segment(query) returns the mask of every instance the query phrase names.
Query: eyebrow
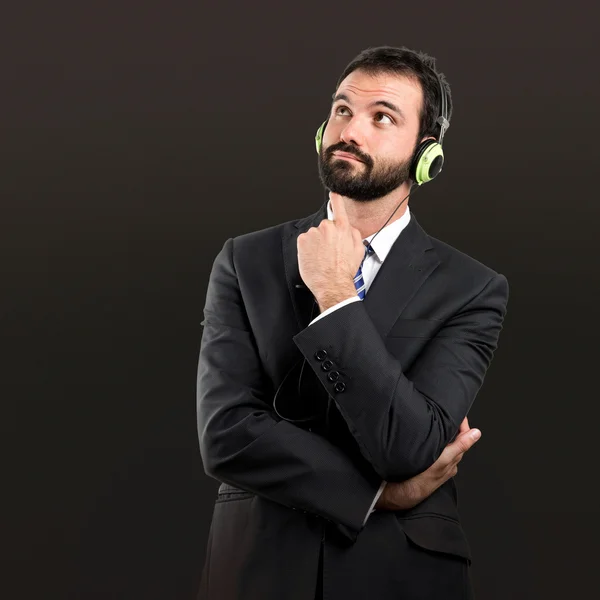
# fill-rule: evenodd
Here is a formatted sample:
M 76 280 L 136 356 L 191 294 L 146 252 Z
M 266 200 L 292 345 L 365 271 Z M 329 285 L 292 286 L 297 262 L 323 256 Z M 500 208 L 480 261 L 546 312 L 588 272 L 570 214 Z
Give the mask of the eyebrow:
M 384 100 L 378 100 L 371 103 L 368 108 L 375 106 L 383 106 L 396 113 L 403 119 L 405 120 L 405 116 L 402 110 L 394 104 L 388 101 Z M 332 96 L 332 104 L 340 100 L 347 102 L 348 104 L 352 104 L 348 96 L 342 93 Z

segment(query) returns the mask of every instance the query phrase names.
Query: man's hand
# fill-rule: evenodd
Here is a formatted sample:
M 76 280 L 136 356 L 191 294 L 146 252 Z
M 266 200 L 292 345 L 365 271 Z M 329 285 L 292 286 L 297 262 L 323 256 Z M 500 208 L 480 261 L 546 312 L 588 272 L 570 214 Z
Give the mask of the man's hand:
M 335 220 L 323 219 L 318 227 L 312 227 L 306 232 L 298 236 L 297 243 L 299 272 L 304 282 L 313 294 L 319 305 L 321 312 L 341 301 L 355 296 L 357 292 L 354 283 L 354 278 L 365 253 L 365 248 L 359 230 L 350 225 L 342 196 L 330 192 L 330 198 Z
M 458 469 L 457 465 L 462 460 L 464 453 L 470 449 L 479 438 L 481 434 L 479 430 L 469 428 L 468 420 L 466 416 L 459 429 L 458 435 L 454 441 L 448 444 L 436 462 L 425 471 L 410 479 L 400 482 L 388 482 L 375 505 L 375 509 L 384 510 L 404 510 L 412 508 L 428 497 L 439 487 L 449 479 L 457 474 Z

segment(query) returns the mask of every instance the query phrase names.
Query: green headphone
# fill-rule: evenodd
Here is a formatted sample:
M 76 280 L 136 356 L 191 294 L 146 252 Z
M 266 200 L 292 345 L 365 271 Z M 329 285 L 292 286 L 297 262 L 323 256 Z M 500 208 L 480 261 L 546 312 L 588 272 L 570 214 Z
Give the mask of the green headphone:
M 419 186 L 434 179 L 441 171 L 444 163 L 444 154 L 442 146 L 443 137 L 450 124 L 448 120 L 448 109 L 446 91 L 438 73 L 434 70 L 437 79 L 440 85 L 441 97 L 440 114 L 436 120 L 436 123 L 440 124 L 440 134 L 438 140 L 427 140 L 421 143 L 417 148 L 414 154 L 410 169 L 410 177 Z M 315 138 L 316 150 L 318 154 L 321 148 L 323 135 L 328 119 L 318 128 Z

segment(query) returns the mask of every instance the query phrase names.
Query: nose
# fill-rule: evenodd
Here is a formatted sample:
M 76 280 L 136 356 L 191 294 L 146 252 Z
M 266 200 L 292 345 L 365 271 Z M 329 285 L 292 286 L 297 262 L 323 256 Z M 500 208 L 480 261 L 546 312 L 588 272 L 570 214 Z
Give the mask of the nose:
M 347 144 L 352 144 L 362 148 L 364 141 L 364 137 L 360 120 L 353 116 L 348 122 L 341 132 L 340 139 Z

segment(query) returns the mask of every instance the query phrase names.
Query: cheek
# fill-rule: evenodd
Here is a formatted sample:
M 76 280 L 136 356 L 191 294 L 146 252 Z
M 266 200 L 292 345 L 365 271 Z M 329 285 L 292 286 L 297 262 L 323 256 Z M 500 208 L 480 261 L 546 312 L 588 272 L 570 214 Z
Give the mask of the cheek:
M 326 127 L 323 134 L 323 144 L 325 148 L 329 147 L 329 146 L 337 143 L 340 141 L 339 132 L 340 127 L 337 127 L 330 122 Z
M 415 148 L 413 141 L 409 136 L 401 136 L 394 141 L 387 142 L 381 145 L 378 156 L 387 162 L 394 163 L 409 160 L 413 155 Z

